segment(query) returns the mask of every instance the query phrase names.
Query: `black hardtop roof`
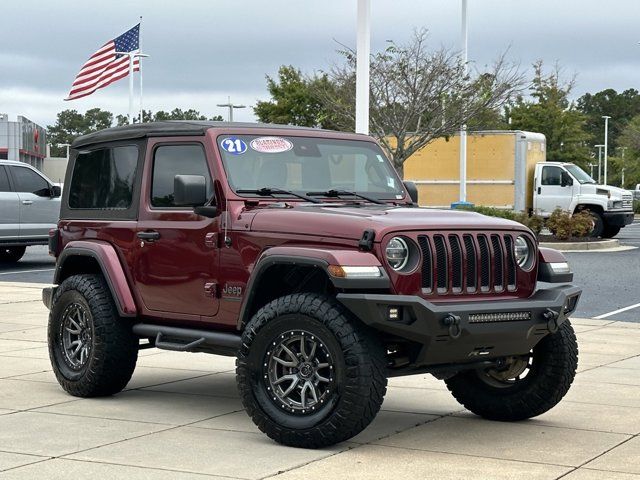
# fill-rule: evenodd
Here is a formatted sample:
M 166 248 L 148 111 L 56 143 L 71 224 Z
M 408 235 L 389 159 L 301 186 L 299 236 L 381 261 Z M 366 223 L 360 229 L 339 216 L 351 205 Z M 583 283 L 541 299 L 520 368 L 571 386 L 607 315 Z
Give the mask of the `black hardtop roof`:
M 332 132 L 330 131 L 307 127 L 273 124 L 240 122 L 198 121 L 192 120 L 172 120 L 128 125 L 110 128 L 78 137 L 72 142 L 72 148 L 78 148 L 100 143 L 157 136 L 187 136 L 204 135 L 209 128 L 241 128 L 264 129 L 284 129 Z

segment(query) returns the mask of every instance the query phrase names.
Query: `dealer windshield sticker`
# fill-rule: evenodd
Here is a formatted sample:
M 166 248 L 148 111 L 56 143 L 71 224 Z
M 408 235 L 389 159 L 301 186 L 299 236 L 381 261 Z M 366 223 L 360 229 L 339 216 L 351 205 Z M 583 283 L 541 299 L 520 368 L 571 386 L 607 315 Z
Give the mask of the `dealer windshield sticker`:
M 380 163 L 384 163 L 384 160 L 382 156 L 378 154 L 376 155 L 378 160 Z
M 254 150 L 261 153 L 280 153 L 285 152 L 293 148 L 293 144 L 289 140 L 279 137 L 260 137 L 256 138 L 250 142 L 250 147 Z
M 223 139 L 220 143 L 221 146 L 225 151 L 234 155 L 240 155 L 246 153 L 247 149 L 247 144 L 241 139 L 234 137 L 230 137 Z

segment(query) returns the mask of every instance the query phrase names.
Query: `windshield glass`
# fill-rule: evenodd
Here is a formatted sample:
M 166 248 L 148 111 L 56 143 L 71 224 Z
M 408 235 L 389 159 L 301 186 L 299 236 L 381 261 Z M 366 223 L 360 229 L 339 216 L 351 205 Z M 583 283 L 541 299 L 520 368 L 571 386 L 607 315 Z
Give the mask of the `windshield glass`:
M 565 167 L 577 181 L 581 184 L 591 183 L 596 184 L 596 181 L 589 176 L 586 172 L 579 167 L 570 163 L 569 165 L 565 165 Z
M 258 190 L 264 188 L 287 190 L 301 194 L 324 192 L 335 190 L 354 192 L 378 199 L 403 199 L 404 192 L 401 182 L 379 146 L 372 142 L 289 136 L 223 135 L 217 138 L 219 148 L 230 185 L 235 191 Z

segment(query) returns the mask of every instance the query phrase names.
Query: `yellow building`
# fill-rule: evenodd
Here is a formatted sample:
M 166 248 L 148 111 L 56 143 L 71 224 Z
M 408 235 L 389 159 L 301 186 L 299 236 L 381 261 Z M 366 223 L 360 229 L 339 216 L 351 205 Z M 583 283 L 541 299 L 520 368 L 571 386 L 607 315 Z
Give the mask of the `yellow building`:
M 533 179 L 535 164 L 546 160 L 546 142 L 544 134 L 520 131 L 484 131 L 469 133 L 467 137 L 467 200 L 473 204 L 523 210 L 532 208 Z M 459 136 L 455 135 L 447 140 L 443 138 L 434 141 L 410 157 L 404 164 L 404 178 L 416 183 L 419 193 L 419 203 L 424 206 L 447 207 L 459 199 Z

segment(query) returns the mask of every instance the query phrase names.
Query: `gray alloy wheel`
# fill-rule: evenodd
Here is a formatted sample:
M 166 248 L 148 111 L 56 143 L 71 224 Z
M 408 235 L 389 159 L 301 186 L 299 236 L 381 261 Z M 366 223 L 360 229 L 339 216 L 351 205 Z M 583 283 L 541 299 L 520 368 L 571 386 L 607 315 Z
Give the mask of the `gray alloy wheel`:
M 273 343 L 273 348 L 267 353 L 264 365 L 266 370 L 264 377 L 269 391 L 273 394 L 272 400 L 279 406 L 294 413 L 304 414 L 313 412 L 318 407 L 325 402 L 330 393 L 333 382 L 333 366 L 330 354 L 322 340 L 315 335 L 302 330 L 292 330 L 284 333 Z
M 62 329 L 61 333 L 62 337 L 63 355 L 65 361 L 69 367 L 75 370 L 81 370 L 87 363 L 93 350 L 93 324 L 91 315 L 82 304 L 74 302 L 68 305 L 62 316 Z

